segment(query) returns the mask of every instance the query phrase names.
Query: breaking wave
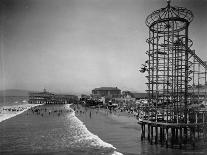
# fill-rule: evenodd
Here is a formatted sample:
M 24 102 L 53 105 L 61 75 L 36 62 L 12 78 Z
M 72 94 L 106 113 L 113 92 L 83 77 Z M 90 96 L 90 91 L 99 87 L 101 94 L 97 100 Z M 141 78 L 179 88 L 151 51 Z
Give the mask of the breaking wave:
M 86 150 L 89 154 L 91 153 L 92 155 L 94 151 L 99 154 L 105 154 L 118 155 L 122 155 L 122 153 L 117 152 L 115 147 L 113 145 L 106 142 L 105 142 L 96 135 L 90 132 L 84 124 L 83 122 L 78 119 L 75 115 L 75 113 L 73 109 L 72 112 L 69 116 L 69 118 L 71 122 L 70 126 L 70 130 L 71 132 L 72 130 L 74 139 L 72 145 L 73 145 L 77 148 L 76 149 L 82 150 L 80 149 Z

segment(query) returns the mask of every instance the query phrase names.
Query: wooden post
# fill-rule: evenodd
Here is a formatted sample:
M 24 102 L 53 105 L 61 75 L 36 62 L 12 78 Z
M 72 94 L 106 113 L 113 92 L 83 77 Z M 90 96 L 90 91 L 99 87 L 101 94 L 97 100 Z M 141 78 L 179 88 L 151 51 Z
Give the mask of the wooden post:
M 148 140 L 150 143 L 150 124 L 148 124 Z
M 163 125 L 162 132 L 162 143 L 165 143 L 166 136 L 165 133 L 165 127 Z
M 151 136 L 150 143 L 152 146 L 153 142 L 153 126 L 151 124 Z
M 155 144 L 158 144 L 158 129 L 157 124 L 155 128 L 156 131 L 155 135 L 156 133 L 155 138 Z
M 145 124 L 143 124 L 143 137 L 145 140 Z
M 162 146 L 163 137 L 162 135 L 163 133 L 162 134 L 163 130 L 162 126 L 161 125 L 160 128 L 160 142 Z
M 168 148 L 168 127 L 166 127 L 166 131 L 165 138 L 166 148 Z
M 141 123 L 141 142 L 143 139 L 143 123 Z
M 173 127 L 171 127 L 171 146 L 173 149 L 174 142 L 174 138 L 175 134 L 174 130 L 175 131 Z
M 182 147 L 182 127 L 180 127 L 180 142 L 179 140 L 180 144 L 180 150 Z
M 176 138 L 175 136 L 176 139 L 176 143 L 178 140 L 178 128 L 176 127 L 175 131 L 176 129 Z
M 195 147 L 195 127 L 193 125 L 192 132 L 192 145 L 194 149 Z
M 184 142 L 186 145 L 187 141 L 187 137 L 188 139 L 187 133 L 188 135 L 187 131 L 187 127 L 185 125 L 184 130 Z

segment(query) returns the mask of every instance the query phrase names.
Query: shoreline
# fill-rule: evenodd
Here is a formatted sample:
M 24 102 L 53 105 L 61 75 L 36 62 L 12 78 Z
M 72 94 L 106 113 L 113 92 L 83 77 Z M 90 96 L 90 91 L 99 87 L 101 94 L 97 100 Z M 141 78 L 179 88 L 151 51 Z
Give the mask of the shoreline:
M 92 154 L 96 155 L 97 150 L 101 154 L 120 155 L 122 154 L 115 147 L 109 143 L 103 140 L 96 134 L 87 129 L 83 122 L 75 116 L 74 110 L 67 105 L 45 105 L 33 108 L 30 110 L 4 122 L 0 123 L 0 130 L 2 131 L 0 135 L 0 140 L 1 138 L 0 144 L 1 148 L 0 153 L 7 154 L 40 154 L 61 154 L 61 152 L 64 154 L 69 154 L 71 153 L 75 155 L 83 154 L 86 155 Z
M 173 155 L 178 154 L 183 155 L 183 154 L 187 155 L 200 153 L 201 154 L 205 154 L 207 151 L 205 148 L 201 150 L 199 148 L 194 150 L 183 150 L 171 148 L 166 148 L 160 145 L 150 145 L 147 140 L 141 141 L 141 126 L 137 123 L 138 121 L 134 115 L 133 117 L 133 114 L 125 112 L 114 112 L 110 113 L 109 110 L 101 108 L 102 109 L 98 109 L 87 107 L 83 107 L 82 105 L 78 105 L 79 109 L 76 107 L 75 111 L 76 110 L 75 114 L 85 125 L 88 129 L 88 130 L 97 135 L 104 141 L 111 144 L 115 147 L 116 147 L 117 151 L 122 153 L 125 155 L 149 155 L 153 154 L 166 155 L 164 154 Z
M 137 155 L 142 154 L 143 150 L 139 149 L 140 147 L 141 149 L 141 143 L 138 142 L 139 138 L 140 140 L 138 132 L 142 129 L 138 126 L 136 117 L 132 116 L 132 114 L 129 114 L 125 112 L 121 112 L 111 113 L 106 109 L 100 108 L 102 109 L 95 109 L 87 107 L 83 107 L 82 105 L 78 105 L 78 109 L 76 104 L 75 109 L 74 108 L 74 104 L 73 106 L 70 106 L 75 110 L 75 115 L 84 123 L 89 131 L 93 133 L 99 137 L 104 141 L 113 145 L 117 150 L 117 151 L 122 153 L 125 155 Z M 128 142 L 126 144 L 126 141 L 130 141 Z
M 0 123 L 11 118 L 21 114 L 26 111 L 30 109 L 31 108 L 42 105 L 44 104 L 31 104 L 27 103 L 27 104 L 14 105 L 10 106 L 4 106 L 0 107 Z
M 137 123 L 137 119 L 132 114 L 125 112 L 114 112 L 110 113 L 108 109 L 98 109 L 86 107 L 79 105 L 71 104 L 70 109 L 64 108 L 66 106 L 52 105 L 45 105 L 36 108 L 40 110 L 33 109 L 26 112 L 22 111 L 18 116 L 0 124 L 2 131 L 0 138 L 5 140 L 1 143 L 2 148 L 16 150 L 10 144 L 14 144 L 14 147 L 18 148 L 19 153 L 25 149 L 35 149 L 41 153 L 49 153 L 46 151 L 52 151 L 55 144 L 57 151 L 67 152 L 66 148 L 80 144 L 80 148 L 83 146 L 95 146 L 101 142 L 99 149 L 102 148 L 102 141 L 112 145 L 115 149 L 115 154 L 134 155 L 146 155 L 157 154 L 162 155 L 189 154 L 201 152 L 205 154 L 207 150 L 181 150 L 162 147 L 159 145 L 151 145 L 146 141 L 141 141 L 141 127 Z M 70 138 L 76 138 L 73 144 Z M 71 133 L 76 134 L 71 137 L 69 137 Z M 49 147 L 49 150 L 45 150 L 45 147 Z M 8 139 L 12 140 L 9 143 Z M 58 110 L 61 106 L 62 108 Z M 90 145 L 87 143 L 90 142 Z

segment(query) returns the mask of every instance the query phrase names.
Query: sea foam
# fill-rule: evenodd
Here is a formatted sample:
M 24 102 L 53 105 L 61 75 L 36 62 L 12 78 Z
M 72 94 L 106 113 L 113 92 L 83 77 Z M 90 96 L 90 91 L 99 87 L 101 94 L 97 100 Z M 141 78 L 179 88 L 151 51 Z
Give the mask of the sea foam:
M 122 153 L 116 151 L 116 149 L 113 145 L 106 142 L 105 142 L 96 135 L 90 132 L 84 124 L 83 122 L 78 119 L 75 115 L 75 113 L 73 109 L 69 119 L 71 120 L 72 124 L 70 125 L 70 129 L 73 128 L 75 139 L 73 142 L 74 142 L 74 145 L 78 146 L 85 149 L 86 148 L 90 150 L 98 149 L 100 152 L 100 150 L 104 151 L 100 154 L 105 154 L 118 155 L 122 155 Z

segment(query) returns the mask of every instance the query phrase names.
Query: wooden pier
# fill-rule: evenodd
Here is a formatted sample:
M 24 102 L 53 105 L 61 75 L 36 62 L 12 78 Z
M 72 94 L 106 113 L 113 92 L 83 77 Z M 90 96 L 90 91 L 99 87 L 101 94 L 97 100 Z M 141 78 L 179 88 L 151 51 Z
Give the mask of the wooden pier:
M 195 114 L 191 116 L 191 119 L 187 120 L 188 123 L 183 122 L 179 120 L 181 122 L 172 122 L 172 120 L 164 120 L 164 115 L 162 121 L 153 119 L 153 118 L 148 117 L 148 119 L 140 119 L 137 123 L 141 125 L 141 140 L 143 140 L 147 139 L 151 145 L 154 144 L 156 145 L 159 144 L 162 146 L 174 148 L 178 148 L 180 149 L 189 147 L 194 148 L 195 148 L 198 141 L 202 141 L 204 144 L 206 140 L 207 142 L 207 111 L 198 111 L 193 113 Z M 167 116 L 170 118 L 171 117 L 172 119 L 172 116 Z M 192 118 L 193 116 L 194 118 L 193 120 Z
M 44 89 L 44 91 L 42 92 L 33 92 L 29 94 L 29 101 L 27 101 L 31 104 L 63 104 L 76 103 L 78 101 L 78 97 L 74 95 L 68 95 L 58 94 L 54 94 L 49 92 Z

